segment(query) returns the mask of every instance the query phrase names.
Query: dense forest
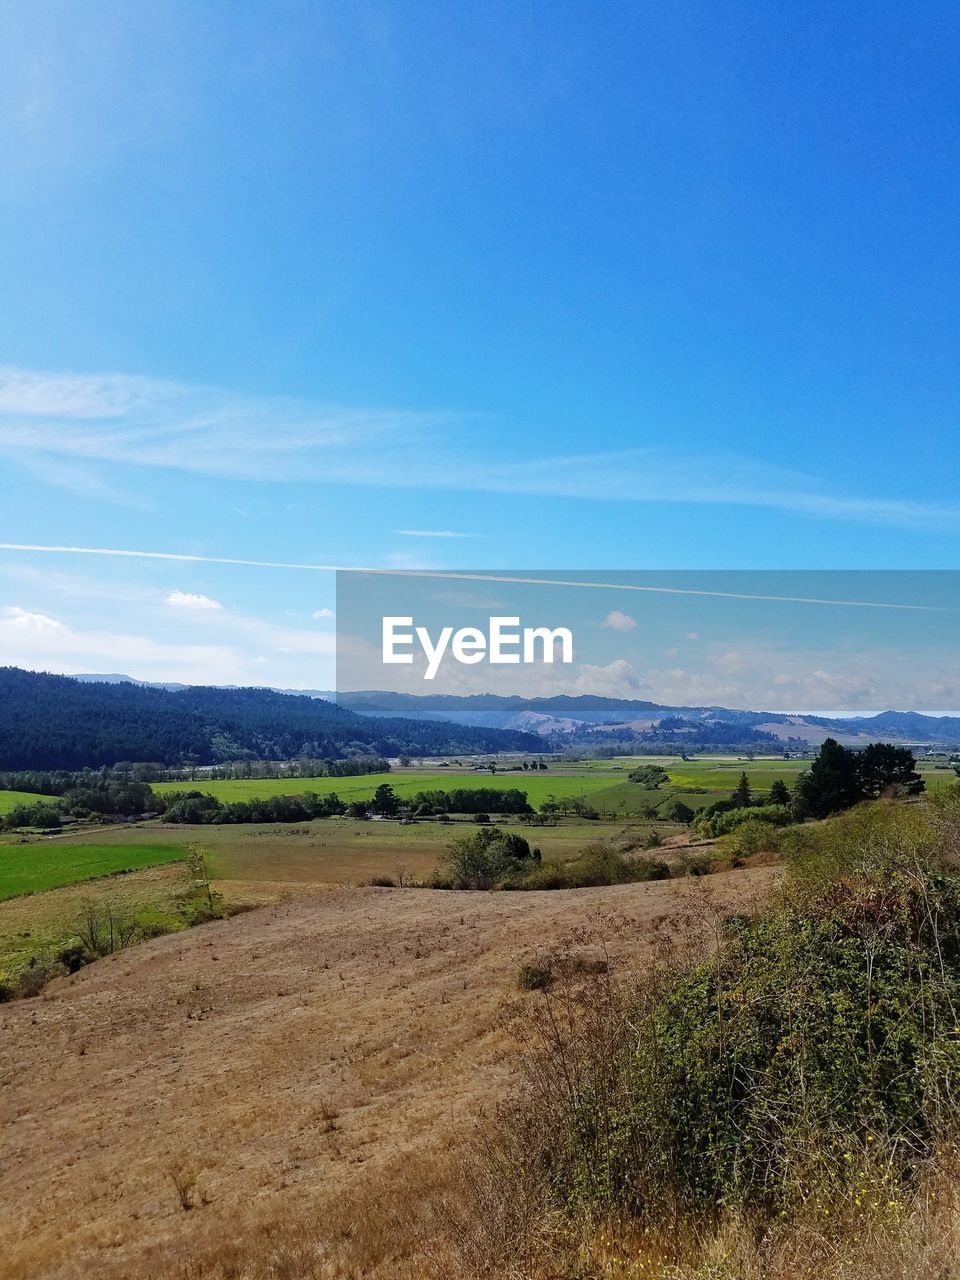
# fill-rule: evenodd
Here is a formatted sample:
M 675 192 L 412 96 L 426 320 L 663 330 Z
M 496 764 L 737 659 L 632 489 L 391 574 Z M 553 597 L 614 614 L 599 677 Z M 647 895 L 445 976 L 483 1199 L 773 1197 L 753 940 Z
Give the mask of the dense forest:
M 407 719 L 363 716 L 318 699 L 278 693 L 265 689 L 222 689 L 198 686 L 176 691 L 125 683 L 84 683 L 71 678 L 0 667 L 0 770 L 73 769 L 114 765 L 120 761 L 150 761 L 165 764 L 213 764 L 229 760 L 291 760 L 303 755 L 334 759 L 373 754 L 382 756 L 462 754 L 540 750 L 543 739 L 524 732 Z

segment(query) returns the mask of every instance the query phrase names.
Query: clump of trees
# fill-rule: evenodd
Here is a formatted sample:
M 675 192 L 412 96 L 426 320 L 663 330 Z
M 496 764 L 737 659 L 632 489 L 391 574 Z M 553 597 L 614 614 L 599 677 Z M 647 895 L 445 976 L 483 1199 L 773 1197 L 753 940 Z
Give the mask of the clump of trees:
M 50 828 L 59 826 L 66 815 L 75 818 L 135 817 L 144 813 L 163 811 L 165 800 L 146 783 L 122 780 L 92 773 L 68 774 L 53 777 L 48 775 L 45 781 L 46 790 L 39 793 L 49 796 L 48 800 L 24 803 L 13 806 L 4 817 L 3 824 L 5 828 L 37 827 Z
M 502 830 L 498 827 L 483 825 L 476 833 L 454 840 L 441 858 L 438 870 L 430 883 L 433 888 L 481 890 L 545 890 L 609 885 L 669 878 L 671 872 L 666 862 L 646 857 L 630 857 L 609 845 L 598 841 L 588 845 L 575 857 L 566 861 L 543 862 L 539 848 L 531 848 L 525 837 Z
M 864 801 L 887 796 L 916 796 L 924 790 L 924 781 L 916 770 L 915 756 L 908 748 L 882 743 L 871 744 L 861 750 L 848 749 L 832 738 L 826 738 L 809 769 L 798 776 L 793 794 L 783 780 L 776 780 L 765 799 L 753 792 L 747 772 L 743 771 L 729 799 L 717 801 L 701 810 L 696 816 L 696 827 L 701 834 L 711 837 L 726 836 L 746 822 L 765 824 L 767 830 L 810 819 L 820 819 L 845 811 Z
M 849 808 L 865 799 L 874 799 L 884 795 L 915 796 L 924 790 L 925 784 L 916 770 L 915 755 L 907 748 L 884 743 L 872 743 L 860 751 L 849 750 L 830 737 L 822 745 L 809 771 L 799 777 L 796 786 L 794 804 L 798 818 L 822 818 Z
M 221 824 L 299 822 L 342 815 L 348 808 L 335 793 L 320 796 L 310 791 L 298 796 L 281 795 L 227 803 L 207 793 L 194 791 L 171 793 L 166 797 L 169 803 L 163 816 L 165 821 L 180 824 Z
M 526 792 L 520 789 L 508 788 L 477 787 L 473 788 L 462 788 L 422 790 L 414 794 L 407 805 L 412 815 L 425 817 L 451 813 L 476 814 L 481 812 L 520 815 L 533 813 Z
M 668 773 L 661 765 L 641 765 L 628 773 L 628 780 L 639 785 L 644 789 L 655 790 L 670 779 Z
M 531 867 L 540 862 L 540 851 L 532 848 L 525 838 L 515 833 L 504 832 L 496 826 L 484 826 L 472 834 L 453 841 L 440 860 L 440 868 L 433 882 L 434 887 L 458 889 L 491 889 L 508 878 L 522 878 Z

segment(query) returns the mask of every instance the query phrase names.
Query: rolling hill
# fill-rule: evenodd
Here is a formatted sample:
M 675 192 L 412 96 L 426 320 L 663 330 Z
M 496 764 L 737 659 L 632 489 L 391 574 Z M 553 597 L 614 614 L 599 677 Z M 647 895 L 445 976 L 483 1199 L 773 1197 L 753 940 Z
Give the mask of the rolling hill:
M 174 690 L 128 682 L 80 682 L 74 678 L 0 667 L 0 769 L 71 769 L 115 764 L 120 761 L 211 764 L 224 759 L 291 759 L 303 755 L 333 759 L 362 754 L 392 756 L 406 752 L 420 756 L 542 749 L 542 740 L 531 733 L 429 720 L 364 716 L 324 700 L 254 688 L 226 689 L 197 686 Z

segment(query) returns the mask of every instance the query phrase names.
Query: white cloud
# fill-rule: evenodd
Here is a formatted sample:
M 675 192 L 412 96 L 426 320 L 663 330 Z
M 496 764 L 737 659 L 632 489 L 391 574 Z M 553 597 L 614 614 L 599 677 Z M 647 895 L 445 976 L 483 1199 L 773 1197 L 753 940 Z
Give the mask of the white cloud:
M 620 611 L 615 610 L 610 612 L 602 622 L 601 626 L 623 632 L 628 632 L 634 630 L 637 624 L 634 618 Z
M 218 601 L 203 594 L 185 592 L 178 590 L 174 590 L 166 598 L 166 603 L 170 606 L 181 609 L 205 611 L 216 610 L 223 610 L 223 605 Z
M 445 530 L 424 530 L 401 529 L 394 531 L 401 536 L 423 538 L 452 539 L 463 539 L 475 537 L 473 534 L 461 532 Z
M 10 628 L 21 632 L 46 633 L 56 632 L 65 630 L 64 624 L 58 620 L 41 613 L 28 611 L 16 606 L 9 606 L 2 609 L 2 617 Z
M 120 671 L 139 679 L 207 684 L 274 685 L 287 688 L 329 688 L 333 681 L 334 638 L 311 629 L 278 627 L 258 619 L 227 612 L 212 615 L 206 610 L 196 614 L 213 628 L 208 641 L 195 644 L 151 635 L 72 626 L 46 615 L 15 606 L 0 608 L 0 664 L 69 674 Z
M 324 606 L 323 608 L 313 611 L 312 618 L 316 620 L 322 620 L 331 619 L 335 617 L 334 611 Z
M 685 634 L 685 639 L 692 641 L 697 641 L 700 637 L 700 633 L 695 631 L 690 631 Z

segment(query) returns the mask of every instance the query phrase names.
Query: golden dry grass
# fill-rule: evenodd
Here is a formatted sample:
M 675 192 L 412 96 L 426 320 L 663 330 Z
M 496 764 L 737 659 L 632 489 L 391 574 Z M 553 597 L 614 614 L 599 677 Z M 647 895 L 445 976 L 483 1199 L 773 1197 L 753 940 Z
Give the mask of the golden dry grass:
M 40 999 L 0 1007 L 0 1278 L 100 1278 L 389 1277 L 471 1274 L 466 1253 L 449 1254 L 450 1224 L 465 1205 L 454 1172 L 479 1120 L 511 1091 L 516 1045 L 510 1019 L 538 994 L 516 992 L 518 965 L 588 924 L 604 933 L 612 958 L 640 964 L 658 928 L 666 927 L 705 889 L 702 881 L 670 881 L 573 892 L 486 894 L 350 889 L 327 891 L 147 943 L 52 984 Z M 758 868 L 711 877 L 709 890 L 724 909 L 740 909 L 770 884 L 774 869 Z

